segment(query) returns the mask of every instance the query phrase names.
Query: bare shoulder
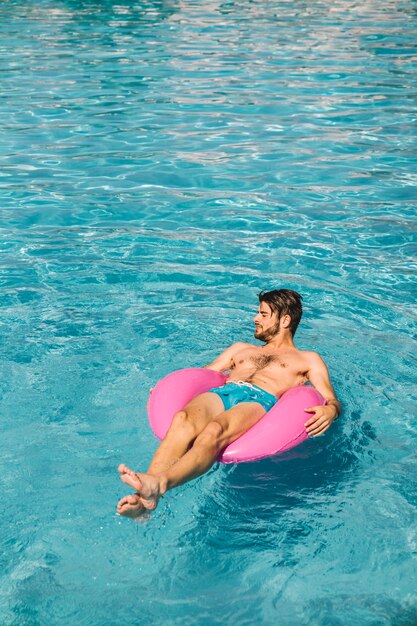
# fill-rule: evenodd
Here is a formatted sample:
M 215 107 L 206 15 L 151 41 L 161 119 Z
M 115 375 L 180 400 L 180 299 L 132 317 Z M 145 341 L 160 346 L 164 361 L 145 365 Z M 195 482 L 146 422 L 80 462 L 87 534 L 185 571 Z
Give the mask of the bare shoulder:
M 315 367 L 324 365 L 324 362 L 322 358 L 317 352 L 305 350 L 301 351 L 300 349 L 300 354 L 307 364 L 311 367 Z
M 322 360 L 322 358 L 317 352 L 313 351 L 303 350 L 304 351 L 300 351 L 304 356 L 306 359 L 313 362 L 317 361 Z
M 255 347 L 252 344 L 244 342 L 236 342 L 230 346 L 229 350 L 235 354 L 244 349 L 251 348 Z

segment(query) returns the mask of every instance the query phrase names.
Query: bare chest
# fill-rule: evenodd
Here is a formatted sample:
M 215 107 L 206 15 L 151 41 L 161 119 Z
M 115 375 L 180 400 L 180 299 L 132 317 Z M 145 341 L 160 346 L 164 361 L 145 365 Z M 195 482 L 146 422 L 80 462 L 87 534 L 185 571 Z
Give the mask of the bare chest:
M 266 369 L 271 370 L 277 368 L 284 369 L 291 368 L 297 368 L 296 359 L 290 355 L 285 353 L 280 354 L 263 352 L 256 350 L 244 350 L 235 357 L 235 367 L 255 370 L 257 371 Z

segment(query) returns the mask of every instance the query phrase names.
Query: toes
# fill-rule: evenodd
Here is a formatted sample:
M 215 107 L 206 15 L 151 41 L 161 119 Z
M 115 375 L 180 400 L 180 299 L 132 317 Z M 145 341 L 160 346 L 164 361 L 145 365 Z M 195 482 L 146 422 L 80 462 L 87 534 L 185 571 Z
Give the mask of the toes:
M 126 497 L 127 503 L 128 504 L 131 506 L 133 506 L 137 507 L 141 506 L 141 501 L 138 495 L 134 494 L 135 495 L 130 495 Z
M 123 482 L 134 488 L 135 490 L 140 491 L 142 487 L 142 484 L 137 474 L 136 474 L 132 472 L 131 474 L 125 473 L 121 474 L 120 477 L 122 481 Z
M 125 497 L 120 500 L 117 506 L 117 512 L 122 515 L 136 515 L 141 513 L 145 509 L 140 499 L 137 495 L 130 495 Z
M 140 491 L 142 484 L 137 473 L 132 470 L 125 465 L 121 463 L 118 468 L 120 475 L 120 479 L 126 484 L 134 488 L 135 490 Z
M 131 496 L 125 496 L 118 502 L 117 506 L 117 510 L 121 510 L 125 508 L 127 506 L 133 505 L 135 503 Z

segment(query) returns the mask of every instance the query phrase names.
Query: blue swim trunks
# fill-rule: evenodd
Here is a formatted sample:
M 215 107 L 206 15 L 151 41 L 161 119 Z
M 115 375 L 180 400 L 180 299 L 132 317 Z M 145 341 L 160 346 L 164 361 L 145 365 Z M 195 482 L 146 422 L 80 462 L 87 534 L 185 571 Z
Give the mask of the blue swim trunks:
M 269 411 L 278 400 L 275 396 L 255 385 L 244 381 L 240 381 L 236 382 L 231 382 L 219 387 L 208 390 L 217 394 L 223 402 L 225 410 L 227 410 L 239 403 L 244 402 L 256 402 L 262 405 L 265 411 Z

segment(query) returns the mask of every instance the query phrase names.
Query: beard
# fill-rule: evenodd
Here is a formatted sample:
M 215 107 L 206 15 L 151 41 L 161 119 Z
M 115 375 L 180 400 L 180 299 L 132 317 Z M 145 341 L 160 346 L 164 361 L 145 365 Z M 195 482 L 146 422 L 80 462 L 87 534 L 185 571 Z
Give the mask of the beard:
M 264 331 L 260 329 L 255 330 L 254 337 L 259 340 L 265 342 L 267 342 L 271 340 L 279 334 L 280 328 L 280 320 L 278 320 L 274 326 Z

